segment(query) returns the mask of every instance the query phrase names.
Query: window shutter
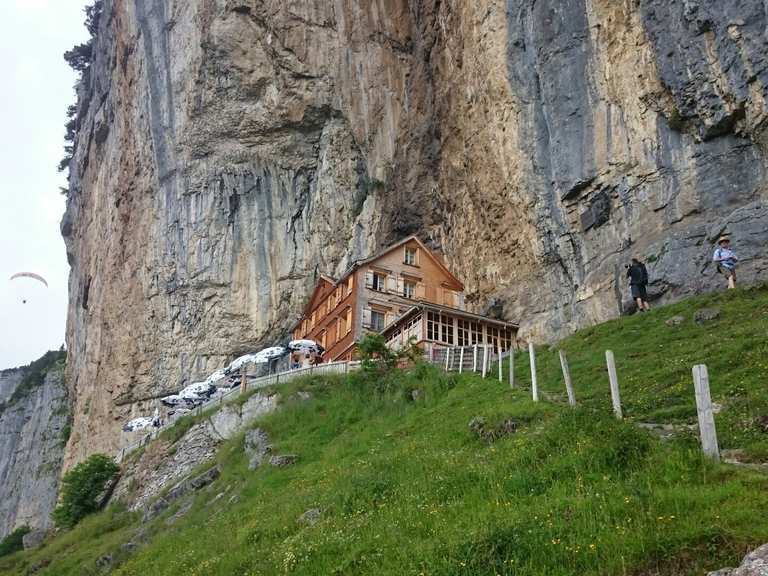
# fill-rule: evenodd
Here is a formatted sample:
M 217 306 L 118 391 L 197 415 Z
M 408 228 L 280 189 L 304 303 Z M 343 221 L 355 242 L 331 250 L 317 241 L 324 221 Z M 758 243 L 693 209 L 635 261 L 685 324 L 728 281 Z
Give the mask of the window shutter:
M 369 271 L 367 272 L 366 273 L 366 281 L 365 279 L 366 284 L 366 288 L 372 288 L 373 286 L 373 272 Z
M 372 319 L 371 318 L 371 310 L 367 308 L 363 310 L 363 327 L 366 328 L 370 328 L 371 326 Z

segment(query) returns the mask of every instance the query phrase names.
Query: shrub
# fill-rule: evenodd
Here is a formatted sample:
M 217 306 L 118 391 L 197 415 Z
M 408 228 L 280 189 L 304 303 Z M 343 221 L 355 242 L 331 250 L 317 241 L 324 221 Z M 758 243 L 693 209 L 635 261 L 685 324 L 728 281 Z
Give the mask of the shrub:
M 57 527 L 70 528 L 74 526 L 87 515 L 97 511 L 100 507 L 100 501 L 106 487 L 118 472 L 119 468 L 111 458 L 102 454 L 94 454 L 65 474 L 62 480 L 61 502 L 53 512 L 53 518 Z
M 23 550 L 23 536 L 31 531 L 28 526 L 22 526 L 13 531 L 0 541 L 0 557 L 4 556 Z
M 382 335 L 371 333 L 363 337 L 359 344 L 359 348 L 363 371 L 368 374 L 374 373 L 379 374 L 383 373 L 394 367 L 397 360 L 397 355 L 388 348 Z

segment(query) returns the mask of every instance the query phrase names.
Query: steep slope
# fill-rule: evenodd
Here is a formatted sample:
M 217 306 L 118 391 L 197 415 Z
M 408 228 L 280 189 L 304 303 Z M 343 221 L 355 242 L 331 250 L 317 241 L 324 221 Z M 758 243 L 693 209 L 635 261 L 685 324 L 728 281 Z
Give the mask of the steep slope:
M 77 130 L 67 213 L 62 224 L 72 268 L 67 344 L 72 356 L 67 375 L 76 405 L 74 429 L 67 456 L 70 463 L 95 450 L 112 451 L 122 442 L 115 423 L 142 412 L 150 400 L 220 366 L 228 355 L 276 338 L 289 327 L 319 273 L 337 274 L 353 259 L 413 231 L 444 252 L 449 265 L 467 282 L 470 302 L 521 323 L 525 334 L 546 339 L 617 315 L 624 309 L 623 264 L 634 254 L 649 260 L 655 298 L 673 299 L 720 285 L 709 260 L 713 240 L 729 231 L 743 260 L 742 279 L 749 282 L 764 275 L 766 238 L 765 177 L 766 15 L 763 2 L 734 0 L 716 3 L 687 0 L 487 0 L 455 3 L 426 0 L 303 1 L 255 0 L 105 0 L 90 67 L 79 90 Z
M 492 378 L 452 374 L 427 366 L 381 375 L 295 381 L 276 390 L 282 398 L 278 410 L 256 422 L 258 442 L 271 445 L 271 455 L 297 455 L 294 465 L 275 467 L 265 458 L 252 470 L 253 435 L 241 432 L 222 444 L 217 455 L 192 473 L 199 490 L 163 490 L 171 505 L 163 508 L 144 503 L 136 513 L 116 507 L 49 541 L 42 549 L 0 561 L 0 569 L 11 575 L 37 567 L 37 574 L 206 575 L 296 574 L 569 575 L 659 574 L 700 576 L 725 565 L 737 565 L 745 552 L 768 540 L 768 477 L 765 469 L 712 463 L 701 456 L 689 409 L 694 403 L 689 364 L 704 361 L 710 363 L 714 399 L 721 407 L 716 419 L 723 449 L 746 448 L 753 460 L 767 460 L 768 430 L 760 427 L 768 413 L 764 341 L 739 337 L 765 330 L 768 289 L 689 300 L 642 316 L 589 328 L 560 343 L 569 351 L 579 408 L 565 406 L 561 376 L 554 369 L 555 354 L 540 348 L 542 402 L 532 403 L 526 366 L 518 366 L 516 391 Z M 611 415 L 606 371 L 598 369 L 607 343 L 616 351 L 627 421 L 619 422 Z M 152 460 L 163 450 L 177 458 L 188 434 L 211 420 L 185 423 L 134 458 Z M 637 424 L 651 420 L 676 425 L 664 442 Z M 691 316 L 703 307 L 719 307 L 720 317 L 698 326 Z M 666 326 L 665 321 L 678 314 L 687 317 L 679 326 Z
M 67 391 L 64 381 L 63 353 L 50 352 L 29 366 L 0 372 L 0 539 L 20 526 L 28 526 L 33 529 L 45 529 L 51 526 L 50 515 L 56 503 L 58 485 L 62 464 L 68 418 Z

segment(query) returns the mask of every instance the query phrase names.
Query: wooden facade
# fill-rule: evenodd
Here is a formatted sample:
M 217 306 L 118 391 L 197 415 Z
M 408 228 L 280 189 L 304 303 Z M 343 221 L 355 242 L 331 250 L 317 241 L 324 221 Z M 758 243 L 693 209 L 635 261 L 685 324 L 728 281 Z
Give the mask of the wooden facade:
M 382 332 L 419 303 L 428 303 L 459 312 L 464 310 L 464 286 L 447 268 L 440 258 L 429 250 L 417 237 L 411 236 L 367 259 L 356 261 L 339 280 L 324 276 L 320 278 L 299 322 L 293 328 L 293 339 L 305 338 L 318 341 L 326 350 L 322 360 L 329 361 L 352 359 L 356 344 L 367 332 Z

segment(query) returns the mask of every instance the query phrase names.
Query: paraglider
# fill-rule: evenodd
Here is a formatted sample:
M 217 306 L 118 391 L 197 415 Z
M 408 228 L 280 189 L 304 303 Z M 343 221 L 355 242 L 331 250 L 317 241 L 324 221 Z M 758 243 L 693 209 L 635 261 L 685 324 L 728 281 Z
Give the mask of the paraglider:
M 48 283 L 45 278 L 35 273 L 29 272 L 19 272 L 14 274 L 10 278 L 10 280 L 26 277 L 31 278 L 37 280 L 42 283 L 48 288 Z
M 13 274 L 10 278 L 11 281 L 16 280 L 22 278 L 29 278 L 41 282 L 47 289 L 48 283 L 45 278 L 35 273 L 31 272 L 20 272 Z M 27 304 L 27 299 L 25 298 L 21 300 L 23 304 Z

